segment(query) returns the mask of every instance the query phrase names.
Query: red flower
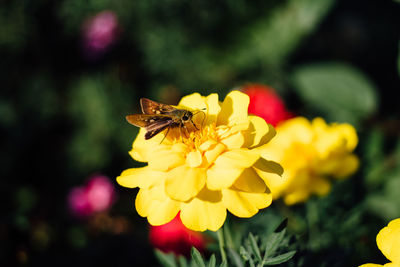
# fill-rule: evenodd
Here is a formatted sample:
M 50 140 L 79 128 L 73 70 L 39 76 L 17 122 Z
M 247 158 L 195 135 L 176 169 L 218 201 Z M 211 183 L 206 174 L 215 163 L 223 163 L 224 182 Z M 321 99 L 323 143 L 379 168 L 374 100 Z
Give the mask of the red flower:
M 178 212 L 178 214 L 173 220 L 166 224 L 158 226 L 151 226 L 150 228 L 149 235 L 150 241 L 154 247 L 159 249 L 165 252 L 173 252 L 177 255 L 182 255 L 189 256 L 192 246 L 193 246 L 201 252 L 205 250 L 205 240 L 201 233 L 193 231 L 188 229 L 183 225 L 181 221 Z
M 281 122 L 293 117 L 293 114 L 287 110 L 283 101 L 273 88 L 269 87 L 265 85 L 257 84 L 252 84 L 242 88 L 242 91 L 247 94 L 250 98 L 250 102 L 248 112 L 263 118 L 266 122 L 271 124 L 275 126 Z
M 115 190 L 113 185 L 109 178 L 105 176 L 101 175 L 93 175 L 89 180 L 87 184 L 82 186 L 72 188 L 68 195 L 68 202 L 69 208 L 73 215 L 77 217 L 83 218 L 88 217 L 92 215 L 97 212 L 101 212 L 109 209 L 112 205 L 115 200 L 116 196 Z

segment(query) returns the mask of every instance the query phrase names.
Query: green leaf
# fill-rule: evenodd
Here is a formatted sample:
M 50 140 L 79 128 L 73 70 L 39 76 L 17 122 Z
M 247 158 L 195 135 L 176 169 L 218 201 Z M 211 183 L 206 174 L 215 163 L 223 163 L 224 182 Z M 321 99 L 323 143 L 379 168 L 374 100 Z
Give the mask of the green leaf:
M 299 67 L 294 71 L 293 80 L 296 89 L 301 98 L 317 110 L 327 116 L 330 120 L 355 124 L 373 113 L 377 108 L 377 90 L 370 80 L 361 72 L 357 69 L 348 65 L 340 63 L 316 63 Z
M 198 267 L 206 267 L 205 263 L 199 251 L 194 247 L 192 247 L 191 254 L 193 260 L 194 260 Z
M 263 264 L 268 265 L 276 265 L 285 262 L 289 260 L 293 257 L 296 252 L 297 251 L 292 251 L 285 253 L 275 257 L 267 259 L 268 260 L 263 261 Z
M 224 260 L 220 265 L 219 267 L 227 267 L 228 266 L 226 261 Z
M 282 241 L 286 232 L 286 229 L 281 230 L 283 231 L 277 233 L 275 232 L 271 233 L 267 238 L 265 242 L 266 246 L 265 250 L 264 259 L 265 259 L 273 255 L 273 254 L 277 249 Z
M 324 16 L 329 12 L 335 1 L 333 0 L 291 0 L 287 1 L 282 1 L 282 5 L 275 9 L 269 14 L 265 14 L 264 19 L 259 20 L 255 23 L 249 25 L 241 34 L 243 42 L 238 46 L 240 48 L 231 52 L 238 65 L 254 65 L 255 62 L 262 62 L 263 64 L 276 65 L 282 64 L 288 57 L 299 45 L 302 40 L 316 29 Z M 251 47 L 250 51 L 247 47 Z
M 215 267 L 216 265 L 216 258 L 214 254 L 212 254 L 209 261 L 208 266 L 209 267 Z
M 186 258 L 185 257 L 180 255 L 178 258 L 179 266 L 182 267 L 188 267 L 188 263 Z
M 235 266 L 240 267 L 244 267 L 244 266 L 240 257 L 235 250 L 234 250 L 230 248 L 227 249 L 230 256 L 230 258 L 233 262 Z M 250 262 L 252 262 L 252 260 L 250 257 Z M 253 265 L 255 264 L 251 265 L 251 266 L 255 266 Z
M 258 261 L 262 261 L 261 254 L 259 248 L 257 244 L 256 238 L 254 237 L 252 233 L 249 233 L 249 239 L 250 245 L 252 249 L 253 253 L 256 257 Z
M 248 260 L 252 257 L 251 256 L 243 246 L 241 246 L 239 250 L 240 256 L 242 256 L 243 259 L 247 261 Z
M 178 267 L 178 265 L 176 263 L 174 254 L 172 253 L 167 254 L 157 249 L 155 250 L 155 254 L 161 264 L 166 267 Z

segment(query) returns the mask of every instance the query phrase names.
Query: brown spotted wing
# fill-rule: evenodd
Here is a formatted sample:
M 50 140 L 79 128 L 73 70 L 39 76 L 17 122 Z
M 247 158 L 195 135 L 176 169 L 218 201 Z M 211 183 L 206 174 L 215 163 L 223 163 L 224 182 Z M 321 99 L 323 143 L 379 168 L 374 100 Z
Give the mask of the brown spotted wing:
M 168 128 L 180 127 L 184 127 L 185 123 L 190 121 L 194 126 L 197 129 L 192 120 L 193 114 L 191 111 L 183 109 L 178 109 L 170 105 L 160 103 L 150 100 L 146 98 L 141 98 L 140 101 L 141 107 L 143 114 L 135 114 L 126 116 L 127 121 L 131 124 L 140 127 L 144 128 L 146 130 L 145 139 L 147 140 L 153 137 L 162 131 Z

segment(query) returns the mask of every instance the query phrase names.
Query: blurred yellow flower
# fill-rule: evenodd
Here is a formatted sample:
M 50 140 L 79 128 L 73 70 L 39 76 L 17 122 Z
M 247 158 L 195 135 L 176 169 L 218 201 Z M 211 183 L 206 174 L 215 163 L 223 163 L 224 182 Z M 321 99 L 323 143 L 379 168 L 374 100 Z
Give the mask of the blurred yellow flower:
M 376 240 L 378 247 L 388 260 L 392 262 L 384 265 L 370 263 L 361 265 L 360 267 L 374 267 L 378 266 L 393 267 L 400 267 L 400 218 L 391 221 L 387 226 L 380 230 L 376 238 Z
M 277 179 L 273 176 L 268 176 L 267 183 L 273 194 L 274 198 L 283 197 L 286 204 L 290 205 L 306 201 L 312 193 L 322 196 L 330 192 L 331 184 L 328 177 L 343 178 L 355 172 L 359 165 L 359 159 L 352 153 L 358 142 L 358 138 L 354 127 L 348 124 L 332 124 L 328 125 L 322 118 L 316 118 L 311 122 L 305 118 L 301 117 L 297 117 L 283 122 L 277 126 L 277 136 L 265 146 L 263 151 L 262 156 L 280 163 L 285 170 L 283 177 L 285 179 Z
M 197 93 L 182 98 L 178 107 L 194 111 L 199 110 L 205 110 L 205 117 L 200 112 L 192 118 L 200 130 L 191 129 L 190 134 L 181 134 L 178 128 L 170 130 L 165 139 L 161 142 L 165 135 L 165 131 L 148 140 L 144 139 L 145 130 L 141 129 L 134 143 L 130 154 L 135 160 L 149 163 L 144 167 L 125 170 L 116 180 L 120 185 L 131 188 L 140 187 L 135 203 L 137 211 L 141 216 L 146 217 L 151 225 L 160 225 L 170 222 L 180 210 L 180 216 L 183 223 L 187 228 L 198 231 L 210 230 L 215 231 L 222 226 L 226 218 L 227 210 L 238 217 L 250 217 L 256 214 L 258 210 L 269 206 L 272 201 L 272 196 L 265 182 L 266 177 L 282 175 L 283 169 L 279 164 L 268 160 L 260 155 L 264 145 L 276 134 L 274 128 L 259 117 L 247 115 L 249 97 L 238 91 L 232 91 L 221 104 L 218 100 L 218 95 L 214 94 L 204 97 Z

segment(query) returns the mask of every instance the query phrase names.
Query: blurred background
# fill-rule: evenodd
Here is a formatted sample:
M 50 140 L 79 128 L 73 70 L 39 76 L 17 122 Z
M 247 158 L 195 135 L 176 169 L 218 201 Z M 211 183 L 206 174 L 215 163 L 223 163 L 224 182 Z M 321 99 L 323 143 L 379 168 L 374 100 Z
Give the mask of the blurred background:
M 305 266 L 311 261 L 317 266 L 349 266 L 384 259 L 375 245 L 375 235 L 389 220 L 400 216 L 400 198 L 395 188 L 400 188 L 400 127 L 398 98 L 394 95 L 400 87 L 399 72 L 399 45 L 400 3 L 390 0 L 353 1 L 337 0 L 254 0 L 189 1 L 181 0 L 149 1 L 73 0 L 49 1 L 3 0 L 0 4 L 0 162 L 1 166 L 0 265 L 5 266 L 65 266 L 73 264 L 77 266 L 158 266 L 148 239 L 146 219 L 138 216 L 134 208 L 135 191 L 118 186 L 114 179 L 125 169 L 140 166 L 127 155 L 138 129 L 125 122 L 125 115 L 139 112 L 139 98 L 147 97 L 163 103 L 176 104 L 182 96 L 195 92 L 206 94 L 218 92 L 221 100 L 230 90 L 254 83 L 270 85 L 279 93 L 293 113 L 311 118 L 322 115 L 328 121 L 349 122 L 356 127 L 361 140 L 357 150 L 363 164 L 355 177 L 336 186 L 331 194 L 317 205 L 321 219 L 315 223 L 325 241 L 321 244 L 309 237 L 307 245 L 308 249 L 293 266 Z M 299 217 L 306 212 L 308 205 L 294 208 Z M 94 196 L 94 207 L 85 193 Z M 342 261 L 335 265 L 339 254 Z

